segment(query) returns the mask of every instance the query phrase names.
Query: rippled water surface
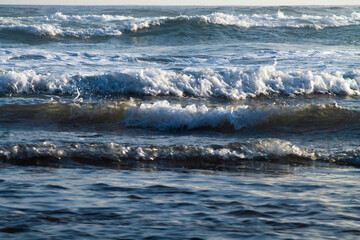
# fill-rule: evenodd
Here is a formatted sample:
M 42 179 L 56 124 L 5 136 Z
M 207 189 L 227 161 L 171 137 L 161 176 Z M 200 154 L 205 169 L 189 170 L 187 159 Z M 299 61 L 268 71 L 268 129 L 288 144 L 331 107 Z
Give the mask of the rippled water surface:
M 67 237 L 100 238 L 111 239 L 115 238 L 188 239 L 215 239 L 262 238 L 269 239 L 276 238 L 305 239 L 334 238 L 355 239 L 359 234 L 359 169 L 345 168 L 314 168 L 259 164 L 255 166 L 250 166 L 243 172 L 204 171 L 179 169 L 163 170 L 137 168 L 126 170 L 95 168 L 63 168 L 23 167 L 7 165 L 1 168 L 0 198 L 1 206 L 1 237 L 17 236 L 19 238 L 62 238 Z

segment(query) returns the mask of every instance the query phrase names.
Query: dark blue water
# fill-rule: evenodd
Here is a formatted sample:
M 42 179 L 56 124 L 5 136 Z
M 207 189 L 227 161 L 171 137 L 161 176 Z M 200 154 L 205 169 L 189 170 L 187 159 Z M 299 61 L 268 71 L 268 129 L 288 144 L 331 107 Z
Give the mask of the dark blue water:
M 360 161 L 360 49 L 360 7 L 138 7 L 0 6 L 0 238 L 43 239 L 53 238 L 152 239 L 357 239 L 360 233 L 359 214 L 360 187 L 358 182 Z

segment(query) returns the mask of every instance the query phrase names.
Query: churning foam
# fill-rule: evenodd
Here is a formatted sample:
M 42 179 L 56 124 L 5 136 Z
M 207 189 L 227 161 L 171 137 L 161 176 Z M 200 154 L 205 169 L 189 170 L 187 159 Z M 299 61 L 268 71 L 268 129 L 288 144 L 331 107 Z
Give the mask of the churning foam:
M 206 105 L 196 105 L 194 104 L 183 106 L 179 104 L 172 104 L 167 101 L 158 101 L 154 103 L 130 104 L 130 107 L 124 111 L 124 119 L 122 122 L 127 126 L 147 128 L 152 128 L 162 130 L 196 129 L 200 128 L 221 129 L 232 129 L 239 130 L 245 128 L 267 129 L 288 128 L 299 131 L 311 129 L 333 129 L 359 123 L 360 117 L 360 113 L 334 104 L 326 105 L 313 105 L 291 106 L 271 104 L 260 106 L 239 105 L 222 107 L 213 107 Z
M 199 69 L 189 68 L 179 71 L 166 70 L 149 68 L 145 69 L 129 69 L 118 72 L 89 76 L 59 76 L 48 74 L 37 74 L 33 69 L 20 72 L 10 71 L 0 72 L 0 94 L 38 94 L 42 93 L 53 94 L 76 94 L 79 89 L 83 96 L 94 94 L 119 94 L 126 95 L 131 94 L 157 96 L 176 96 L 180 97 L 189 96 L 205 98 L 216 98 L 241 99 L 263 95 L 282 94 L 288 95 L 299 94 L 312 94 L 319 93 L 323 94 L 360 95 L 360 70 L 355 70 L 344 72 L 322 72 L 318 73 L 310 71 L 302 72 L 303 71 L 287 72 L 278 70 L 274 65 L 249 69 L 231 68 L 212 69 L 208 68 Z
M 205 105 L 188 105 L 184 107 L 179 104 L 171 104 L 167 101 L 158 101 L 152 104 L 144 103 L 139 106 L 130 106 L 128 110 L 124 112 L 124 121 L 126 126 L 133 126 L 147 128 L 153 128 L 161 130 L 178 129 L 214 128 L 228 128 L 241 129 L 244 127 L 250 127 L 268 121 L 268 117 L 272 114 L 276 114 L 277 109 L 270 107 L 260 108 L 262 109 L 251 108 L 246 105 L 242 105 L 228 108 L 224 107 L 217 107 L 212 109 Z

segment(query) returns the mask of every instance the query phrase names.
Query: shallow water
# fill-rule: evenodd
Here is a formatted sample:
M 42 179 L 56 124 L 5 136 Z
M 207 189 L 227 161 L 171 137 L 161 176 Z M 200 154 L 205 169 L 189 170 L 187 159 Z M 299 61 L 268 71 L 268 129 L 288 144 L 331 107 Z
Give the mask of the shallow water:
M 251 238 L 305 239 L 332 238 L 358 239 L 359 220 L 360 112 L 360 50 L 360 8 L 356 6 L 324 7 L 121 7 L 0 6 L 0 168 L 1 238 L 61 238 L 180 239 L 228 239 Z
M 2 216 L 0 234 L 3 238 L 14 236 L 21 238 L 36 238 L 40 239 L 74 237 L 111 239 L 115 238 L 188 239 L 227 239 L 244 238 L 249 239 L 258 238 L 303 239 L 334 238 L 355 239 L 359 234 L 359 169 L 337 167 L 333 168 L 323 167 L 319 168 L 293 167 L 281 165 L 272 166 L 265 164 L 239 172 L 207 171 L 180 169 L 163 170 L 136 168 L 127 170 L 109 169 L 89 167 L 73 168 L 63 168 L 23 167 L 7 165 L 1 168 L 0 198 Z

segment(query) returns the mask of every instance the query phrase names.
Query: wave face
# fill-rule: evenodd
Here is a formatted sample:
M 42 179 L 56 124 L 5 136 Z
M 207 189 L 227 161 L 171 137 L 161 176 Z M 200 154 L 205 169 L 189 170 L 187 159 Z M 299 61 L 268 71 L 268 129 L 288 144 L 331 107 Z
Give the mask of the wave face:
M 279 94 L 290 95 L 321 94 L 360 95 L 360 70 L 355 70 L 347 72 L 320 73 L 306 72 L 286 72 L 277 70 L 275 66 L 266 66 L 255 69 L 243 69 L 231 68 L 215 70 L 211 69 L 188 69 L 179 72 L 170 70 L 152 69 L 129 70 L 92 76 L 83 76 L 79 75 L 71 77 L 63 76 L 54 76 L 50 74 L 38 74 L 31 70 L 20 72 L 11 71 L 0 73 L 0 94 L 4 95 L 9 94 L 75 94 L 80 93 L 86 96 L 93 94 L 145 95 L 156 96 L 176 96 L 181 97 L 188 96 L 204 98 L 225 98 L 235 100 L 258 96 Z
M 29 121 L 68 124 L 76 123 L 81 124 L 86 127 L 93 125 L 110 124 L 112 129 L 114 125 L 130 127 L 148 128 L 167 131 L 174 130 L 211 129 L 220 130 L 260 129 L 263 131 L 287 129 L 291 129 L 295 131 L 330 129 L 334 129 L 360 125 L 360 112 L 337 106 L 336 103 L 327 105 L 308 105 L 298 106 L 276 105 L 272 104 L 259 106 L 239 105 L 232 105 L 224 107 L 192 104 L 183 106 L 180 104 L 172 104 L 165 100 L 152 103 L 143 102 L 135 99 L 129 100 L 113 101 L 98 103 L 65 103 L 53 102 L 20 106 L 11 104 L 0 106 L 0 113 L 4 115 L 0 120 L 5 121 L 10 117 L 15 121 L 22 120 Z
M 125 113 L 125 124 L 129 126 L 144 127 L 148 127 L 162 130 L 171 129 L 189 129 L 204 128 L 225 129 L 229 128 L 237 130 L 245 128 L 267 129 L 286 128 L 284 127 L 304 130 L 305 129 L 316 129 L 337 128 L 359 123 L 360 117 L 359 112 L 339 107 L 335 105 L 321 106 L 298 106 L 294 108 L 283 106 L 277 106 L 271 105 L 260 107 L 252 107 L 245 105 L 237 106 L 210 108 L 203 105 L 197 106 L 193 104 L 183 107 L 178 104 L 174 105 L 170 104 L 166 101 L 151 104 L 143 104 L 137 107 L 130 107 Z

